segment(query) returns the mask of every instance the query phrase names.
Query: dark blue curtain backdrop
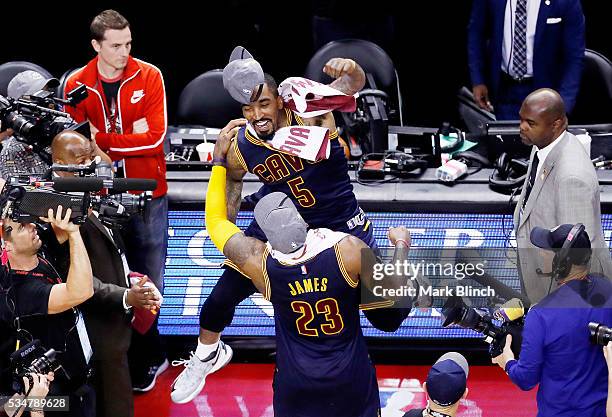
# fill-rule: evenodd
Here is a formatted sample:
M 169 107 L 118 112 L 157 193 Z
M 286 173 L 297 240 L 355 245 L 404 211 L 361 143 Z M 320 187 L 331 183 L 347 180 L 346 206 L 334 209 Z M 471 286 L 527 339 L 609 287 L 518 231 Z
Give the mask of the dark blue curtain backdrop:
M 41 65 L 58 77 L 66 70 L 84 65 L 93 55 L 88 32 L 89 23 L 94 15 L 106 8 L 114 8 L 124 14 L 131 24 L 134 42 L 133 54 L 160 67 L 165 76 L 170 122 L 173 122 L 178 97 L 183 87 L 193 78 L 205 71 L 223 66 L 233 46 L 240 44 L 245 46 L 259 59 L 266 70 L 278 78 L 302 74 L 318 43 L 325 41 L 333 33 L 312 33 L 313 15 L 320 16 L 314 25 L 328 25 L 331 18 L 336 34 L 351 31 L 381 43 L 391 56 L 400 74 L 407 122 L 414 125 L 437 126 L 444 120 L 456 121 L 457 117 L 455 95 L 460 86 L 468 83 L 465 43 L 471 0 L 406 1 L 320 0 L 298 2 L 225 0 L 216 2 L 186 2 L 172 1 L 159 3 L 143 2 L 84 2 L 71 6 L 59 6 L 54 2 L 26 5 L 22 2 L 9 1 L 2 5 L 2 40 L 0 48 L 0 63 L 12 60 L 27 60 Z M 582 0 L 587 22 L 587 47 L 612 57 L 606 0 Z

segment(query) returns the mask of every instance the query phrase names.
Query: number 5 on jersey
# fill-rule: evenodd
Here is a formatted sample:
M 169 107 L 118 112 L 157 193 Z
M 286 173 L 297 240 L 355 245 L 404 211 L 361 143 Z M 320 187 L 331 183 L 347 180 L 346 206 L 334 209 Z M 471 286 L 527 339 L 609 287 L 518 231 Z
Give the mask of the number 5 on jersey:
M 303 178 L 300 176 L 293 179 L 287 181 L 287 183 L 290 188 L 292 193 L 300 205 L 305 208 L 313 206 L 316 202 L 315 198 L 310 191 L 306 188 L 299 188 L 304 182 Z

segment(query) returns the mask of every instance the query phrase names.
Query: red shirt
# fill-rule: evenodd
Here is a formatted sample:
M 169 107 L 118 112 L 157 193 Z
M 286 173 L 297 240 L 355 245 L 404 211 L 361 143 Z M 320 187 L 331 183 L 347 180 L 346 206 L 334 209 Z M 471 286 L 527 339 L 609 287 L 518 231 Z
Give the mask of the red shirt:
M 78 122 L 89 120 L 99 131 L 95 137 L 98 146 L 115 161 L 123 159 L 126 178 L 148 178 L 157 180 L 158 184 L 153 194 L 153 198 L 165 195 L 167 191 L 165 158 L 163 144 L 167 128 L 167 118 L 165 88 L 161 71 L 155 66 L 130 56 L 127 63 L 118 92 L 115 115 L 111 119 L 97 68 L 97 57 L 93 59 L 84 67 L 72 74 L 67 80 L 65 92 L 69 92 L 82 84 L 87 85 L 88 97 L 74 108 L 66 105 L 66 110 Z M 134 122 L 142 123 L 144 118 L 148 127 L 147 133 L 134 133 Z

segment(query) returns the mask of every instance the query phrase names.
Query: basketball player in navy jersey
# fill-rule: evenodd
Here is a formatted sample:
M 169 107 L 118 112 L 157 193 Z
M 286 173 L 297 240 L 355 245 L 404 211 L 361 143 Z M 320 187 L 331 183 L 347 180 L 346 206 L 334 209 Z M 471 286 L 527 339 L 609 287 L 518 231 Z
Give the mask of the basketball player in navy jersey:
M 242 103 L 243 119 L 232 120 L 219 134 L 219 140 L 235 139 L 227 155 L 227 172 L 228 218 L 234 222 L 241 203 L 242 179 L 247 171 L 257 175 L 264 184 L 256 195 L 256 199 L 272 192 L 281 192 L 289 196 L 310 228 L 326 228 L 355 236 L 375 250 L 376 246 L 371 224 L 358 204 L 348 174 L 348 167 L 343 147 L 339 142 L 333 112 L 310 118 L 302 118 L 286 107 L 278 93 L 278 86 L 272 77 L 264 73 L 259 63 L 242 47 L 237 47 L 232 53 L 229 63 L 224 70 L 224 85 L 233 98 Z M 201 309 L 198 346 L 184 370 L 173 383 L 171 397 L 175 403 L 186 403 L 199 394 L 204 386 L 206 376 L 225 366 L 231 359 L 232 349 L 220 340 L 220 333 L 232 322 L 235 306 L 258 290 L 252 282 L 244 277 L 230 258 L 225 270 Z M 327 159 L 314 163 L 276 150 L 266 143 L 279 128 L 292 125 L 305 125 L 326 127 L 330 133 L 330 155 Z M 349 96 L 361 90 L 365 83 L 365 75 L 361 67 L 352 59 L 332 58 L 322 70 L 334 79 L 330 86 Z M 364 313 L 371 323 L 380 330 L 392 332 L 398 328 L 409 313 L 409 309 L 393 308 L 393 301 L 381 300 L 362 306 Z M 268 240 L 255 220 L 244 233 L 263 241 Z M 246 129 L 247 122 L 253 127 L 255 134 Z
M 226 200 L 226 169 L 221 157 L 215 163 L 207 194 L 206 227 L 214 243 L 274 306 L 277 352 L 274 379 L 274 413 L 276 417 L 376 417 L 380 415 L 380 403 L 375 370 L 369 359 L 359 319 L 360 285 L 371 286 L 361 274 L 363 250 L 370 250 L 364 242 L 352 235 L 323 228 L 309 230 L 289 196 L 280 192 L 273 192 L 263 197 L 255 207 L 255 217 L 268 243 L 246 235 L 227 219 Z M 389 229 L 389 238 L 395 247 L 394 262 L 406 260 L 410 243 L 410 234 L 404 226 Z M 215 155 L 223 146 L 222 142 L 216 143 Z M 419 284 L 404 278 L 403 283 L 413 282 L 416 290 Z M 400 285 L 402 277 L 390 277 Z

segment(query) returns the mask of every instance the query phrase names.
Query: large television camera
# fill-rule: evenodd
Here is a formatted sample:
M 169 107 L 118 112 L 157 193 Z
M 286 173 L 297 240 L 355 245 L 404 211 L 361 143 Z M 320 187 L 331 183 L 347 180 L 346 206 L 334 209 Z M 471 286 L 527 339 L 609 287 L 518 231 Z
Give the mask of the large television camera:
M 74 130 L 88 137 L 90 136 L 89 123 L 85 122 L 77 124 L 68 113 L 58 110 L 61 105 L 75 106 L 87 97 L 86 85 L 81 85 L 68 93 L 66 100 L 54 97 L 52 91 L 41 90 L 31 95 L 25 95 L 17 99 L 8 97 L 0 96 L 0 123 L 2 130 L 13 129 L 18 140 L 31 146 L 34 151 L 40 155 L 50 164 L 50 159 L 44 149 L 49 146 L 56 135 L 65 130 Z
M 503 305 L 492 315 L 480 310 L 467 306 L 461 297 L 453 296 L 448 298 L 443 307 L 442 312 L 444 319 L 443 326 L 446 327 L 455 324 L 465 328 L 471 329 L 483 335 L 485 342 L 489 343 L 489 353 L 492 358 L 499 356 L 503 351 L 506 341 L 506 337 L 508 334 L 512 335 L 512 339 L 511 348 L 516 358 L 519 358 L 520 349 L 522 342 L 522 332 L 524 324 L 524 308 L 522 302 L 518 299 L 513 299 L 507 302 Z
M 147 203 L 152 197 L 152 192 L 157 186 L 156 180 L 146 179 L 113 179 L 100 173 L 112 171 L 107 164 L 95 161 L 90 165 L 51 165 L 51 171 L 67 171 L 80 175 L 76 177 L 55 177 L 51 180 L 45 180 L 40 177 L 23 175 L 9 178 L 0 194 L 0 211 L 2 218 L 11 218 L 14 222 L 29 223 L 38 221 L 40 217 L 47 217 L 49 209 L 55 209 L 60 205 L 65 209 L 72 209 L 71 221 L 77 224 L 85 223 L 89 209 L 97 211 L 101 222 L 110 227 L 120 227 L 133 215 L 143 213 Z M 126 191 L 139 192 L 138 194 L 125 193 Z

